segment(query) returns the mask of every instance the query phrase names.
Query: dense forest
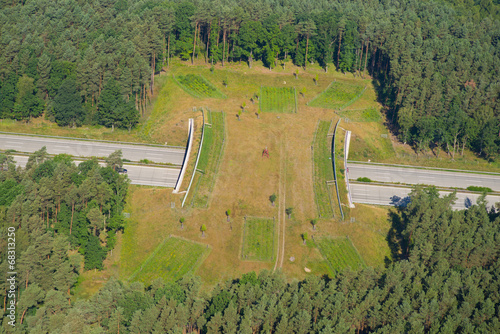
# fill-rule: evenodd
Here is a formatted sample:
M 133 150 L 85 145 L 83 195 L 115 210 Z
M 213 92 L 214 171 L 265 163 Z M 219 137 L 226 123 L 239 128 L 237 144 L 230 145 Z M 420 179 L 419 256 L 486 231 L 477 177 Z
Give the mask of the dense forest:
M 335 0 L 323 1 L 293 0 L 285 1 L 232 1 L 210 0 L 179 1 L 147 0 L 51 1 L 3 1 L 0 16 L 0 117 L 29 121 L 47 111 L 45 116 L 63 126 L 77 126 L 81 124 L 101 124 L 108 127 L 133 128 L 151 96 L 154 86 L 154 74 L 167 67 L 173 56 L 186 61 L 201 60 L 210 65 L 245 61 L 250 67 L 255 59 L 271 69 L 291 62 L 306 69 L 309 64 L 318 62 L 326 71 L 330 68 L 357 74 L 368 72 L 373 76 L 380 100 L 386 107 L 389 124 L 402 141 L 412 144 L 417 151 L 429 148 L 441 148 L 453 156 L 468 148 L 489 159 L 497 157 L 500 149 L 499 125 L 500 113 L 500 29 L 498 0 L 396 1 L 369 0 L 365 1 Z
M 58 292 L 68 301 L 70 297 L 70 290 L 75 284 L 81 269 L 103 269 L 103 259 L 116 243 L 116 232 L 123 228 L 122 210 L 128 187 L 128 178 L 115 170 L 122 165 L 120 150 L 108 156 L 107 167 L 101 167 L 95 159 L 85 161 L 76 166 L 69 155 L 59 155 L 49 158 L 44 147 L 30 156 L 26 168 L 16 168 L 12 156 L 0 153 L 0 230 L 7 231 L 9 226 L 15 229 L 15 245 L 18 288 L 20 292 L 18 319 L 21 323 L 27 310 L 46 297 Z M 3 274 L 0 283 L 0 297 L 3 302 L 4 313 L 8 287 L 5 275 L 8 271 L 8 239 L 3 237 L 0 240 L 0 267 Z
M 436 190 L 431 188 L 412 191 L 410 204 L 405 208 L 394 209 L 391 214 L 393 228 L 388 238 L 393 250 L 392 258 L 387 260 L 387 268 L 339 272 L 334 278 L 311 275 L 302 281 L 288 281 L 279 273 L 262 272 L 258 275 L 252 272 L 244 275 L 240 278 L 219 283 L 211 293 L 203 292 L 199 277 L 187 276 L 176 282 L 155 281 L 145 288 L 141 283 L 125 283 L 113 280 L 88 300 L 81 300 L 68 304 L 66 289 L 74 283 L 74 275 L 63 276 L 67 281 L 59 281 L 59 271 L 55 272 L 53 280 L 43 275 L 21 285 L 21 295 L 18 306 L 24 317 L 15 329 L 15 333 L 265 333 L 425 333 L 500 333 L 500 268 L 498 259 L 500 248 L 500 214 L 493 208 L 486 207 L 482 198 L 467 210 L 453 211 L 449 206 L 456 198 L 452 195 L 440 199 Z M 65 258 L 68 241 L 63 233 L 46 233 L 37 237 L 37 241 L 26 250 L 25 254 L 33 251 L 36 246 L 42 249 L 32 270 L 37 273 L 39 263 L 47 270 L 52 270 L 53 263 L 68 262 L 63 268 L 71 269 L 71 261 Z M 2 330 L 9 329 L 4 319 Z

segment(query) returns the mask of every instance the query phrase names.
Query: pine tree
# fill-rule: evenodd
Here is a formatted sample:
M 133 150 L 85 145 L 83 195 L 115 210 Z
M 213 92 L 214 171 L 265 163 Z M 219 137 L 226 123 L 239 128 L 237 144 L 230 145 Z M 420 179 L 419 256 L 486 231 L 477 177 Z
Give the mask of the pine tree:
M 98 107 L 98 117 L 99 123 L 107 127 L 111 127 L 114 132 L 115 126 L 119 126 L 122 124 L 123 112 L 123 107 L 124 101 L 120 91 L 121 91 L 118 85 L 115 80 L 111 78 L 105 85 L 100 96 Z
M 38 75 L 37 85 L 39 96 L 45 100 L 48 96 L 48 92 L 47 87 L 51 69 L 51 61 L 50 57 L 47 53 L 43 53 L 41 57 L 39 58 L 38 63 L 37 69 Z
M 83 106 L 82 108 L 80 95 L 76 89 L 76 83 L 73 79 L 69 78 L 63 81 L 54 100 L 54 114 L 56 122 L 61 126 L 73 126 L 73 127 L 81 125 L 85 116 Z

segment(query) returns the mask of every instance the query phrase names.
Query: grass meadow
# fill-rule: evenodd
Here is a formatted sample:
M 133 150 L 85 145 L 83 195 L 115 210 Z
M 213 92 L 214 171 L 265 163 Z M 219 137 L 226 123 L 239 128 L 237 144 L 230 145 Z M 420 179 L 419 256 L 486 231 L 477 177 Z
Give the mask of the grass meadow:
M 316 241 L 317 246 L 333 271 L 340 271 L 349 267 L 353 270 L 356 270 L 366 266 L 362 258 L 350 240 L 344 237 L 338 238 L 323 237 Z
M 180 278 L 184 275 L 195 270 L 207 256 L 211 249 L 204 245 L 176 237 L 168 237 L 161 243 L 156 248 L 142 264 L 128 279 L 130 281 L 138 281 L 148 285 L 154 280 L 161 277 L 165 281 L 174 281 Z
M 275 223 L 272 218 L 259 218 L 249 217 L 245 219 L 243 231 L 242 252 L 242 260 L 253 261 L 272 261 L 275 255 L 275 242 L 277 237 Z
M 356 84 L 351 84 L 343 82 L 334 81 L 328 86 L 326 90 L 321 93 L 308 103 L 309 106 L 326 108 L 333 109 L 343 109 L 351 105 L 359 99 L 366 89 L 362 85 Z
M 219 90 L 203 77 L 199 75 L 189 74 L 185 75 L 179 75 L 174 77 L 176 81 L 180 86 L 183 89 L 189 94 L 195 97 L 200 99 L 209 98 L 225 98 L 226 96 L 222 93 Z
M 292 87 L 276 87 L 262 86 L 260 92 L 260 97 L 259 101 L 260 105 L 260 110 L 263 112 L 286 113 L 292 113 L 297 112 L 297 100 L 296 89 Z

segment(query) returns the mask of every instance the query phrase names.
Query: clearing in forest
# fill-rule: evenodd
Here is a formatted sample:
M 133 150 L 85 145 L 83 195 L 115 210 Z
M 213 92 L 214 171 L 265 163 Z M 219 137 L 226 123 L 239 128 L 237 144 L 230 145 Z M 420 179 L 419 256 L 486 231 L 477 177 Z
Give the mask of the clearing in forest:
M 331 146 L 332 137 L 328 137 L 328 133 L 331 126 L 332 121 L 319 121 L 316 130 L 313 142 L 313 155 L 314 177 L 313 188 L 316 205 L 319 218 L 333 218 L 333 202 L 332 197 L 334 184 L 333 169 L 330 150 Z
M 315 241 L 322 255 L 334 271 L 340 271 L 348 267 L 354 270 L 359 268 L 366 267 L 365 263 L 352 243 L 348 238 L 336 238 L 325 237 L 321 238 L 317 238 Z
M 290 113 L 297 112 L 297 99 L 296 92 L 295 88 L 291 87 L 273 87 L 261 86 L 260 99 L 259 98 L 260 106 L 260 110 L 263 112 Z
M 173 281 L 177 280 L 187 273 L 192 272 L 199 266 L 208 255 L 211 249 L 204 245 L 189 241 L 176 237 L 167 237 L 153 252 L 142 265 L 139 269 L 130 276 L 129 281 L 139 281 L 149 285 L 155 279 L 161 277 L 165 281 Z
M 246 217 L 243 232 L 243 241 L 242 260 L 261 261 L 272 261 L 275 248 L 275 223 L 273 218 L 266 218 Z
M 191 201 L 192 207 L 206 208 L 209 202 L 209 197 L 213 190 L 224 150 L 225 138 L 225 116 L 224 112 L 214 112 L 208 111 L 206 115 L 204 130 L 203 145 L 200 154 L 194 182 L 194 189 Z
M 188 74 L 186 75 L 179 75 L 174 77 L 179 86 L 183 89 L 189 94 L 197 98 L 203 99 L 204 98 L 223 98 L 227 97 L 201 75 Z
M 360 98 L 364 92 L 367 87 L 363 88 L 363 86 L 334 81 L 330 84 L 326 90 L 321 93 L 308 103 L 309 106 L 333 109 L 343 109 L 347 107 L 352 104 Z

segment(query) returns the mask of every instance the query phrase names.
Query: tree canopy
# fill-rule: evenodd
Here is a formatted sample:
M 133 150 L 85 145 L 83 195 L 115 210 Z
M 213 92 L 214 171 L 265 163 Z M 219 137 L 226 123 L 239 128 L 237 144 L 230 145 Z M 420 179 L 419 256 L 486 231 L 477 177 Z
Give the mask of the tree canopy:
M 322 2 L 298 1 L 279 3 L 265 1 L 249 2 L 236 0 L 223 3 L 217 0 L 136 1 L 96 2 L 82 3 L 72 0 L 62 3 L 34 1 L 1 4 L 0 23 L 2 34 L 0 45 L 0 117 L 26 120 L 40 115 L 45 101 L 49 116 L 64 124 L 77 123 L 58 113 L 62 101 L 55 102 L 66 79 L 73 79 L 87 114 L 84 122 L 132 129 L 139 116 L 132 111 L 132 106 L 142 114 L 153 90 L 155 74 L 175 56 L 185 60 L 202 59 L 208 64 L 246 61 L 251 67 L 254 60 L 260 60 L 270 68 L 280 65 L 284 68 L 288 60 L 305 68 L 311 63 L 318 63 L 326 70 L 331 66 L 357 75 L 368 72 L 373 76 L 380 100 L 386 107 L 388 117 L 402 141 L 412 144 L 416 150 L 439 146 L 454 155 L 468 148 L 489 159 L 497 157 L 500 149 L 499 124 L 499 65 L 500 6 L 496 0 L 472 1 L 383 1 L 331 0 Z M 50 115 L 52 103 L 56 114 Z

